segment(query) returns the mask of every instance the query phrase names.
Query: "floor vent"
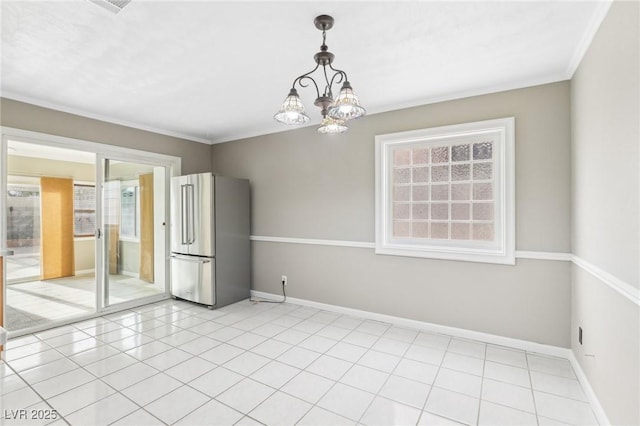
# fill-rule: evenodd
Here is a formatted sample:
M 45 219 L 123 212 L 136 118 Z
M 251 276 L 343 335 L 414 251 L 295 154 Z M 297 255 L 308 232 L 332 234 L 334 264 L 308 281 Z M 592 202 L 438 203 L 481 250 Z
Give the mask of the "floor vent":
M 103 8 L 117 14 L 126 6 L 132 1 L 130 0 L 89 0 L 90 2 L 102 7 Z

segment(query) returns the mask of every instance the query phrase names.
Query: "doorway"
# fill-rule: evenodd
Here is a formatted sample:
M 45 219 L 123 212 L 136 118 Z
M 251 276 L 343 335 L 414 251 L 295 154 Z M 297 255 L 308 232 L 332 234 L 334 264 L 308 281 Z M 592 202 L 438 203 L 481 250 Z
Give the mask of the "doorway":
M 168 214 L 168 183 L 171 176 L 179 173 L 180 162 L 178 158 L 24 131 L 3 128 L 2 149 L 2 227 L 2 245 L 14 251 L 14 256 L 4 258 L 6 275 L 1 321 L 12 336 L 34 332 L 107 312 L 119 310 L 168 298 L 168 265 L 166 259 L 168 235 L 165 231 Z

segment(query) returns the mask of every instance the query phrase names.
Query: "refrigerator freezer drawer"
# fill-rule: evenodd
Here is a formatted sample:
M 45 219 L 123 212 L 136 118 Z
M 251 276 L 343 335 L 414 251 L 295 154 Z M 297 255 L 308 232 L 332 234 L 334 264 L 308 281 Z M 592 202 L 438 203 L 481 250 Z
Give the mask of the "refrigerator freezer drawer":
M 179 298 L 211 306 L 215 305 L 215 259 L 189 256 L 175 255 L 171 255 L 171 278 L 172 294 Z

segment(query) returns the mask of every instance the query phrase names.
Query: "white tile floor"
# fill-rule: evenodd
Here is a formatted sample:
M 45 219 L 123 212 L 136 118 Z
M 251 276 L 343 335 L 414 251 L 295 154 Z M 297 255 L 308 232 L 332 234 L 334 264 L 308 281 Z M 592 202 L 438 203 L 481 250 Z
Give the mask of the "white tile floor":
M 96 283 L 94 274 L 89 274 L 43 281 L 32 281 L 10 284 L 6 288 L 6 329 L 12 331 L 47 325 L 56 321 L 67 320 L 95 312 L 96 298 Z M 160 294 L 164 292 L 153 284 L 147 283 L 136 278 L 123 275 L 109 275 L 109 303 L 114 304 Z
M 294 305 L 241 302 L 213 311 L 185 302 L 169 300 L 8 341 L 5 362 L 0 363 L 2 425 L 14 424 L 129 425 L 257 425 L 355 425 L 517 425 L 598 424 L 568 360 L 429 333 Z M 32 419 L 33 415 L 51 416 L 54 409 L 58 419 Z M 22 414 L 30 420 L 11 419 Z

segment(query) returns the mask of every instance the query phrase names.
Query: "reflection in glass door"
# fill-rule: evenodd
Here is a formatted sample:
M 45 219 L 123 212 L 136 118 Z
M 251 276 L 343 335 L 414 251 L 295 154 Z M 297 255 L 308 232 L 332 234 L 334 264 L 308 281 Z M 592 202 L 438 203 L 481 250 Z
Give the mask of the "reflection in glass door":
M 7 227 L 6 233 L 7 247 L 14 251 L 14 255 L 7 258 L 7 268 L 6 279 L 9 284 L 38 280 L 41 274 L 40 265 L 40 190 L 39 179 L 34 177 L 10 176 L 8 177 L 6 202 L 7 210 L 7 215 L 6 219 Z
M 11 333 L 49 327 L 55 324 L 96 313 L 95 246 L 94 235 L 95 199 L 88 196 L 89 191 L 95 191 L 95 154 L 4 137 L 2 149 L 6 149 L 5 177 L 6 189 L 0 203 L 3 207 L 5 240 L 2 244 L 16 254 L 5 258 L 6 273 L 5 326 Z
M 102 212 L 104 299 L 104 307 L 166 293 L 165 215 L 166 211 L 166 167 L 108 159 L 104 159 L 104 180 L 102 194 Z

